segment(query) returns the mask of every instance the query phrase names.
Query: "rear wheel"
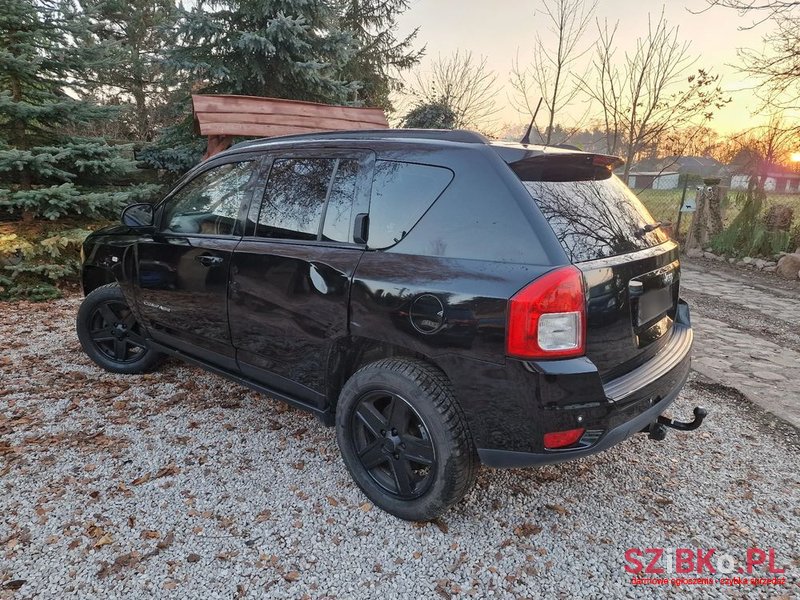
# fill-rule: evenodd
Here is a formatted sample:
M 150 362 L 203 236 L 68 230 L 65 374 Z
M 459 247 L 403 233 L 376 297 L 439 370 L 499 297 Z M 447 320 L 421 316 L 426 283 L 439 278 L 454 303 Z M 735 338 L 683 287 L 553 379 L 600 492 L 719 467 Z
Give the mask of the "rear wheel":
M 78 312 L 76 327 L 79 340 L 84 351 L 95 363 L 110 372 L 126 374 L 141 373 L 152 369 L 163 359 L 162 355 L 149 348 L 140 326 L 117 284 L 112 283 L 93 290 L 83 301 Z
M 467 493 L 474 483 L 478 465 L 475 449 L 463 415 L 452 393 L 450 383 L 438 369 L 424 362 L 412 359 L 385 359 L 366 366 L 351 377 L 342 391 L 337 409 L 337 438 L 346 466 L 356 482 L 376 505 L 394 515 L 407 520 L 433 520 Z

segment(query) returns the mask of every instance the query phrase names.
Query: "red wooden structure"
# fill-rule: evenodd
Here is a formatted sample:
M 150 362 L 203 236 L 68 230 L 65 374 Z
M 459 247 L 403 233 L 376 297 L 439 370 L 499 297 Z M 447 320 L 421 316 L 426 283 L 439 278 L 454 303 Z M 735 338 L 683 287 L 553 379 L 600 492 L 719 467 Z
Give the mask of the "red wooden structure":
M 205 159 L 229 147 L 234 137 L 262 137 L 330 131 L 376 129 L 388 128 L 388 122 L 382 108 L 359 108 L 321 104 L 309 102 L 261 97 L 226 95 L 192 95 L 196 130 L 202 135 L 208 137 L 208 146 Z

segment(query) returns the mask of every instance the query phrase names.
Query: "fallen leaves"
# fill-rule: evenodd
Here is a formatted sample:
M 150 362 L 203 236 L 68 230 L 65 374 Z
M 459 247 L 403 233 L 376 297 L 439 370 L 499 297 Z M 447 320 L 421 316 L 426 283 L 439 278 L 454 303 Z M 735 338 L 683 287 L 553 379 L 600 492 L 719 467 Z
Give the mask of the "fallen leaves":
M 201 560 L 201 556 L 195 553 L 191 553 L 186 557 L 187 562 L 192 563 L 196 563 L 200 561 Z
M 101 568 L 97 574 L 98 578 L 104 578 L 112 574 L 117 573 L 126 568 L 133 568 L 137 566 L 141 559 L 141 555 L 137 552 L 133 551 L 116 557 L 113 563 L 109 564 L 105 562 L 101 563 Z
M 134 479 L 131 483 L 131 484 L 136 486 L 148 482 L 151 478 L 151 474 L 148 472 Z
M 93 548 L 99 548 L 113 543 L 113 539 L 111 535 L 107 533 L 102 536 L 94 543 Z
M 558 513 L 562 515 L 566 516 L 571 514 L 569 510 L 559 504 L 547 504 L 544 506 L 548 509 Z
M 172 462 L 153 473 L 147 472 L 134 479 L 130 484 L 137 486 L 148 482 L 157 479 L 170 476 L 175 476 L 181 472 L 180 468 L 173 462 Z
M 158 531 L 154 530 L 143 530 L 140 535 L 141 539 L 157 539 L 161 537 L 160 533 Z
M 283 578 L 288 582 L 293 582 L 297 581 L 300 577 L 300 573 L 296 570 L 292 570 L 288 572 L 283 574 Z
M 514 534 L 520 537 L 529 537 L 533 535 L 536 535 L 542 532 L 542 528 L 540 526 L 530 523 L 526 522 L 518 526 L 514 530 Z
M 2 588 L 17 591 L 28 581 L 23 579 L 17 579 L 13 580 L 7 581 L 2 584 Z
M 162 468 L 157 471 L 154 477 L 156 479 L 169 476 L 174 476 L 180 473 L 180 469 L 175 463 L 171 463 L 166 466 Z
M 263 510 L 256 515 L 255 522 L 258 523 L 262 523 L 267 521 L 270 519 L 272 515 L 270 510 Z
M 431 522 L 444 534 L 447 534 L 449 530 L 448 526 L 444 521 L 439 518 L 436 519 Z

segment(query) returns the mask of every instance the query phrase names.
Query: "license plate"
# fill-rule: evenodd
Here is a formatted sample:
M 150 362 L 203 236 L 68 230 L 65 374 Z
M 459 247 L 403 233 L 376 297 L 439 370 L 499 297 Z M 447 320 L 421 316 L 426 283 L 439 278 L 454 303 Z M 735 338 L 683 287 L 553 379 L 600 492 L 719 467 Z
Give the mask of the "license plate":
M 672 285 L 667 287 L 655 289 L 645 293 L 640 297 L 639 301 L 637 325 L 641 326 L 651 321 L 667 312 L 672 308 L 673 302 L 673 294 Z
M 677 261 L 652 272 L 630 280 L 629 287 L 634 311 L 636 327 L 640 327 L 653 321 L 673 309 L 675 298 L 674 288 L 677 284 L 676 270 L 678 265 Z

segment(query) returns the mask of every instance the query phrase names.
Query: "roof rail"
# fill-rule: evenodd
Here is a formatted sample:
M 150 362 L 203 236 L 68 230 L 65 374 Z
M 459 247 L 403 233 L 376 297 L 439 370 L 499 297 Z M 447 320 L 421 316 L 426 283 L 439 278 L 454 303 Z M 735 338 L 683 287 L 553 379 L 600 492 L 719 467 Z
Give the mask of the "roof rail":
M 240 148 L 272 142 L 278 142 L 286 140 L 316 140 L 337 139 L 368 140 L 394 138 L 409 139 L 424 139 L 464 143 L 489 144 L 488 138 L 476 132 L 464 130 L 428 129 L 377 129 L 371 130 L 336 131 L 281 136 L 244 141 L 236 144 L 230 148 Z

